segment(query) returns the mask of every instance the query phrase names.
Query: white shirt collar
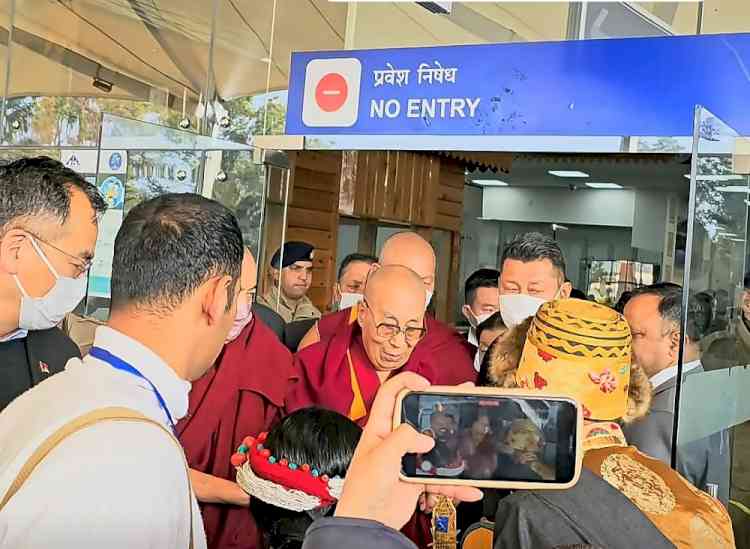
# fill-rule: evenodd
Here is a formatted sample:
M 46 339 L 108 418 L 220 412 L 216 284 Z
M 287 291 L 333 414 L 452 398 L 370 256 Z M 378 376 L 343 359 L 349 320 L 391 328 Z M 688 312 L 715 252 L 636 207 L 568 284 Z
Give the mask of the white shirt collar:
M 0 343 L 2 343 L 24 338 L 28 336 L 28 330 L 22 329 L 18 329 L 0 338 Z
M 677 376 L 678 366 L 676 365 L 661 371 L 648 379 L 654 389 Z M 683 374 L 700 366 L 701 364 L 700 359 L 683 364 Z
M 477 338 L 476 331 L 475 327 L 470 326 L 469 329 L 467 337 L 468 342 L 475 347 L 479 348 L 479 342 Z
M 94 345 L 106 350 L 134 367 L 156 387 L 164 399 L 173 420 L 177 422 L 187 414 L 188 408 L 188 397 L 191 386 L 189 382 L 180 378 L 158 355 L 138 341 L 120 332 L 106 326 L 102 326 L 96 329 Z M 151 390 L 150 384 L 134 376 L 138 383 Z M 105 364 L 89 355 L 84 360 L 89 361 L 95 361 L 100 364 Z

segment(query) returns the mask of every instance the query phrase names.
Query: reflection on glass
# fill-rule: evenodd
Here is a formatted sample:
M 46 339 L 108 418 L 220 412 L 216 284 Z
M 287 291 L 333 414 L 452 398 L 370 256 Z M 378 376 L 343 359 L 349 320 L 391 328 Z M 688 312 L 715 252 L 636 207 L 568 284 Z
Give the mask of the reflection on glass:
M 696 117 L 692 178 L 691 224 L 687 235 L 686 288 L 688 308 L 683 331 L 688 339 L 682 345 L 685 350 L 699 342 L 701 366 L 685 375 L 683 384 L 677 387 L 679 396 L 679 417 L 677 437 L 677 467 L 694 467 L 699 453 L 714 457 L 714 466 L 705 470 L 706 489 L 728 505 L 737 535 L 749 528 L 747 509 L 750 504 L 750 463 L 747 458 L 750 447 L 750 401 L 747 397 L 750 383 L 750 317 L 746 312 L 748 278 L 747 271 L 749 164 L 750 143 L 706 109 L 700 108 Z
M 589 265 L 587 295 L 592 296 L 596 302 L 610 306 L 614 306 L 625 292 L 631 291 L 637 287 L 651 285 L 656 281 L 655 273 L 659 270 L 657 265 L 628 260 L 592 260 Z

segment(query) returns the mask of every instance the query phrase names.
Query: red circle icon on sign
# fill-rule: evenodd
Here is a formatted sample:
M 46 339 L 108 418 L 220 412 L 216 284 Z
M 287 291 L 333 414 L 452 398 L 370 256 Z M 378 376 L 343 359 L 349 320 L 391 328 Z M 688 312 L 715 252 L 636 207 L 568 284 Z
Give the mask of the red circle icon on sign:
M 320 109 L 326 112 L 332 112 L 341 108 L 346 101 L 348 93 L 348 87 L 345 79 L 340 73 L 328 73 L 321 78 L 316 87 L 315 94 L 315 100 Z

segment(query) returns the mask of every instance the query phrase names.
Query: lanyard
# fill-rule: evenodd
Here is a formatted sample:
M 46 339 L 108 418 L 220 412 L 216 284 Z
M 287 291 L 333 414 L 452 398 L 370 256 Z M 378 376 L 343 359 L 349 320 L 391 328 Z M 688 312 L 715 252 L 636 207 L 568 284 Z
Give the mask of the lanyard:
M 155 395 L 160 406 L 166 415 L 173 432 L 175 431 L 175 425 L 170 412 L 167 407 L 164 399 L 154 384 L 138 370 L 134 367 L 108 351 L 99 347 L 92 347 L 88 353 L 95 358 L 107 363 L 114 368 L 118 370 L 124 371 L 144 380 L 150 385 Z

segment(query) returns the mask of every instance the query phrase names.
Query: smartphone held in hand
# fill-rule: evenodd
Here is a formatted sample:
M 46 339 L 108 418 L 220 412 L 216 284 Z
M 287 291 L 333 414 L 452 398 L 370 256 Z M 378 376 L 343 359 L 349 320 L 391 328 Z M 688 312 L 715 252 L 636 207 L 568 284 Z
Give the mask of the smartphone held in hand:
M 581 436 L 583 427 L 583 416 L 579 404 L 571 398 L 536 391 L 532 393 L 518 389 L 448 387 L 433 386 L 427 391 L 403 391 L 398 398 L 394 415 L 394 428 L 404 422 L 435 440 L 435 447 L 426 454 L 408 454 L 402 459 L 402 480 L 424 484 L 461 485 L 489 488 L 516 489 L 562 489 L 574 486 L 580 474 L 582 462 Z

